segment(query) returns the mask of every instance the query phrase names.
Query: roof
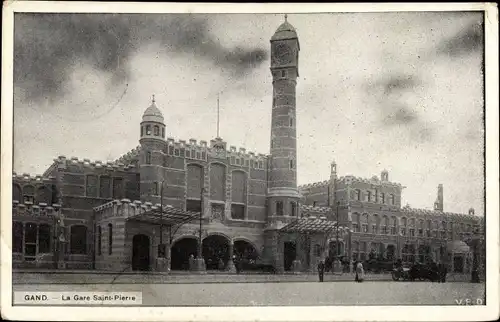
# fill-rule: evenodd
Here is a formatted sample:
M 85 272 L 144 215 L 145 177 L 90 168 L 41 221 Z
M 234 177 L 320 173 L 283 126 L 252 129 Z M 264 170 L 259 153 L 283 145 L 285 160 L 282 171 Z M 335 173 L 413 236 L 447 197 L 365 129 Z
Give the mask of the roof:
M 142 120 L 144 122 L 157 122 L 162 123 L 164 122 L 164 118 L 162 113 L 158 108 L 156 105 L 155 101 L 153 101 L 150 106 L 146 109 L 143 115 Z
M 195 212 L 185 211 L 181 209 L 170 206 L 163 206 L 163 214 L 160 209 L 151 209 L 145 212 L 137 214 L 133 216 L 127 218 L 127 220 L 141 221 L 156 224 L 163 224 L 169 226 L 185 223 L 200 218 L 200 212 Z
M 278 28 L 272 37 L 271 40 L 276 40 L 291 39 L 298 38 L 297 35 L 295 28 L 289 23 L 288 22 L 285 17 L 285 22 L 282 23 Z
M 324 233 L 329 232 L 337 227 L 337 222 L 324 219 L 318 219 L 314 217 L 307 218 L 300 218 L 297 220 L 288 224 L 280 229 L 280 232 L 291 232 Z M 339 227 L 339 230 L 346 231 L 349 229 L 346 227 Z
M 447 247 L 449 251 L 456 253 L 466 253 L 470 251 L 470 247 L 464 242 L 459 240 L 454 240 L 456 241 L 448 242 Z

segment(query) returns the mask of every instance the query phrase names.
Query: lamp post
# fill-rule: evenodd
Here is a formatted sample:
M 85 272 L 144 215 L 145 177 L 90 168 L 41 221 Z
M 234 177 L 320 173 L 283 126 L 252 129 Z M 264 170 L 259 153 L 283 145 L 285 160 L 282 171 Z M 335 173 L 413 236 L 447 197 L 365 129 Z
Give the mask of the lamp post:
M 201 274 L 205 273 L 206 271 L 205 263 L 203 257 L 202 250 L 202 222 L 204 210 L 204 196 L 205 188 L 201 188 L 201 194 L 200 199 L 201 205 L 199 219 L 199 233 L 198 252 L 197 257 L 195 260 L 196 265 L 195 266 L 196 271 Z
M 160 238 L 158 247 L 157 268 L 158 271 L 166 271 L 166 272 L 170 271 L 170 264 L 169 257 L 171 256 L 166 256 L 166 246 L 163 242 L 163 202 L 164 184 L 165 180 L 162 180 L 160 184 L 160 225 L 159 229 L 160 233 Z
M 337 200 L 336 205 L 336 235 L 335 252 L 335 256 L 333 264 L 334 264 L 333 271 L 338 274 L 341 270 L 340 260 L 339 258 L 340 254 L 339 241 L 339 207 L 341 202 Z

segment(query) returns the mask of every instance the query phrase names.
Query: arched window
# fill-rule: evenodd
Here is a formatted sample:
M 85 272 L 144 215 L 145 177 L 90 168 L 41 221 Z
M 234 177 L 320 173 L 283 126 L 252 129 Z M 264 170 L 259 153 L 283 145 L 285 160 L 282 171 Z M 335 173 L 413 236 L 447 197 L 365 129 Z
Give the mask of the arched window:
M 73 254 L 86 254 L 87 252 L 87 227 L 82 225 L 75 225 L 70 227 L 70 253 Z
M 17 184 L 13 184 L 13 200 L 17 200 L 17 201 L 21 202 L 23 201 L 22 196 L 22 191 L 19 185 Z
M 239 171 L 232 171 L 232 191 L 231 196 L 232 200 L 231 207 L 231 217 L 234 219 L 245 219 L 245 209 L 247 197 L 246 189 L 247 187 L 247 176 L 245 172 Z
M 189 211 L 197 212 L 201 211 L 201 196 L 203 185 L 204 176 L 203 173 L 203 167 L 193 164 L 189 164 L 187 167 L 187 191 L 186 210 Z
M 379 227 L 380 223 L 379 220 L 379 216 L 376 214 L 373 215 L 373 220 L 371 226 L 371 232 L 374 234 L 378 234 L 379 232 Z
M 152 156 L 150 151 L 147 151 L 146 154 L 146 164 L 151 164 L 151 158 Z
M 380 230 L 382 234 L 386 234 L 388 233 L 389 221 L 388 217 L 384 215 L 382 218 L 382 224 Z
M 385 193 L 381 193 L 380 196 L 380 202 L 383 204 L 385 204 Z
M 401 220 L 401 225 L 400 232 L 402 236 L 406 236 L 407 224 L 407 220 L 404 216 Z
M 390 196 L 390 204 L 393 205 L 395 204 L 395 197 L 392 193 Z
M 51 204 L 51 194 L 50 189 L 44 186 L 42 186 L 38 188 L 37 193 L 36 199 L 37 203 L 46 203 L 47 205 Z
M 355 192 L 355 200 L 356 200 L 360 201 L 361 199 L 361 191 L 358 189 L 356 189 Z
M 86 196 L 89 197 L 97 197 L 97 189 L 98 179 L 96 175 L 87 175 L 86 178 Z
M 210 196 L 212 200 L 222 201 L 226 200 L 226 166 L 218 163 L 212 163 L 210 166 Z
M 290 214 L 292 217 L 296 217 L 298 215 L 297 212 L 297 203 L 295 201 L 291 201 L 290 204 Z
M 391 219 L 391 226 L 390 231 L 391 229 L 391 235 L 396 235 L 397 233 L 397 219 L 394 215 Z
M 159 195 L 160 191 L 159 193 L 159 183 L 157 182 L 153 182 L 153 195 Z
M 146 125 L 146 135 L 151 135 L 151 126 L 150 125 Z
M 162 136 L 161 134 L 162 138 L 165 138 L 165 129 L 163 126 L 161 129 Z
M 111 196 L 111 178 L 107 176 L 101 176 L 99 179 L 99 196 L 102 198 L 110 198 Z
M 281 77 L 286 77 L 286 72 L 287 71 L 283 70 L 281 72 Z
M 160 134 L 159 126 L 157 125 L 155 125 L 154 128 L 154 136 L 159 136 Z
M 276 216 L 282 216 L 284 215 L 283 202 L 284 201 L 276 201 Z
M 369 202 L 371 201 L 372 197 L 372 193 L 369 189 L 366 193 L 366 201 Z
M 359 232 L 360 230 L 360 215 L 358 213 L 354 213 L 352 217 L 352 228 L 354 232 Z
M 295 169 L 295 161 L 292 157 L 289 161 L 290 165 L 290 169 Z
M 123 178 L 118 177 L 114 177 L 116 178 L 113 178 L 113 198 L 117 199 L 121 199 L 124 198 L 124 191 L 123 182 Z
M 411 218 L 409 222 L 409 236 L 414 237 L 415 237 L 415 219 L 413 218 Z
M 111 255 L 112 255 L 113 238 L 113 234 L 112 225 L 110 222 L 108 225 L 108 254 Z
M 418 223 L 418 236 L 423 237 L 424 226 L 424 222 L 421 218 Z
M 34 187 L 31 185 L 26 185 L 23 190 L 24 194 L 23 198 L 24 203 L 33 203 L 34 201 Z
M 362 232 L 364 233 L 368 233 L 369 217 L 369 215 L 365 213 L 365 214 L 362 215 L 362 220 L 361 224 Z

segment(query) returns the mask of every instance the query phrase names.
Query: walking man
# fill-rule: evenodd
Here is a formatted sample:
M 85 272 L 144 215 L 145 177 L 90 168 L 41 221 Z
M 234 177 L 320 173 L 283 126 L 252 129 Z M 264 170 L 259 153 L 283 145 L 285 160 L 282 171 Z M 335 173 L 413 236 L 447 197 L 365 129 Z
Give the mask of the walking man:
M 322 259 L 319 263 L 318 266 L 319 282 L 323 282 L 324 276 L 325 265 Z

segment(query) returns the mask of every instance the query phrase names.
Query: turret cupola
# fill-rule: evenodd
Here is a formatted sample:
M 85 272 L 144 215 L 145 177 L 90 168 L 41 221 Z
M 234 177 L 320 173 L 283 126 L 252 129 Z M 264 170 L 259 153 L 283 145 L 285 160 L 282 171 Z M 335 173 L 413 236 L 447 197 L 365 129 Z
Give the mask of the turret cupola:
M 165 140 L 165 127 L 163 114 L 157 106 L 155 99 L 153 94 L 153 98 L 151 104 L 145 111 L 143 115 L 140 129 L 141 133 L 141 139 L 154 139 Z

